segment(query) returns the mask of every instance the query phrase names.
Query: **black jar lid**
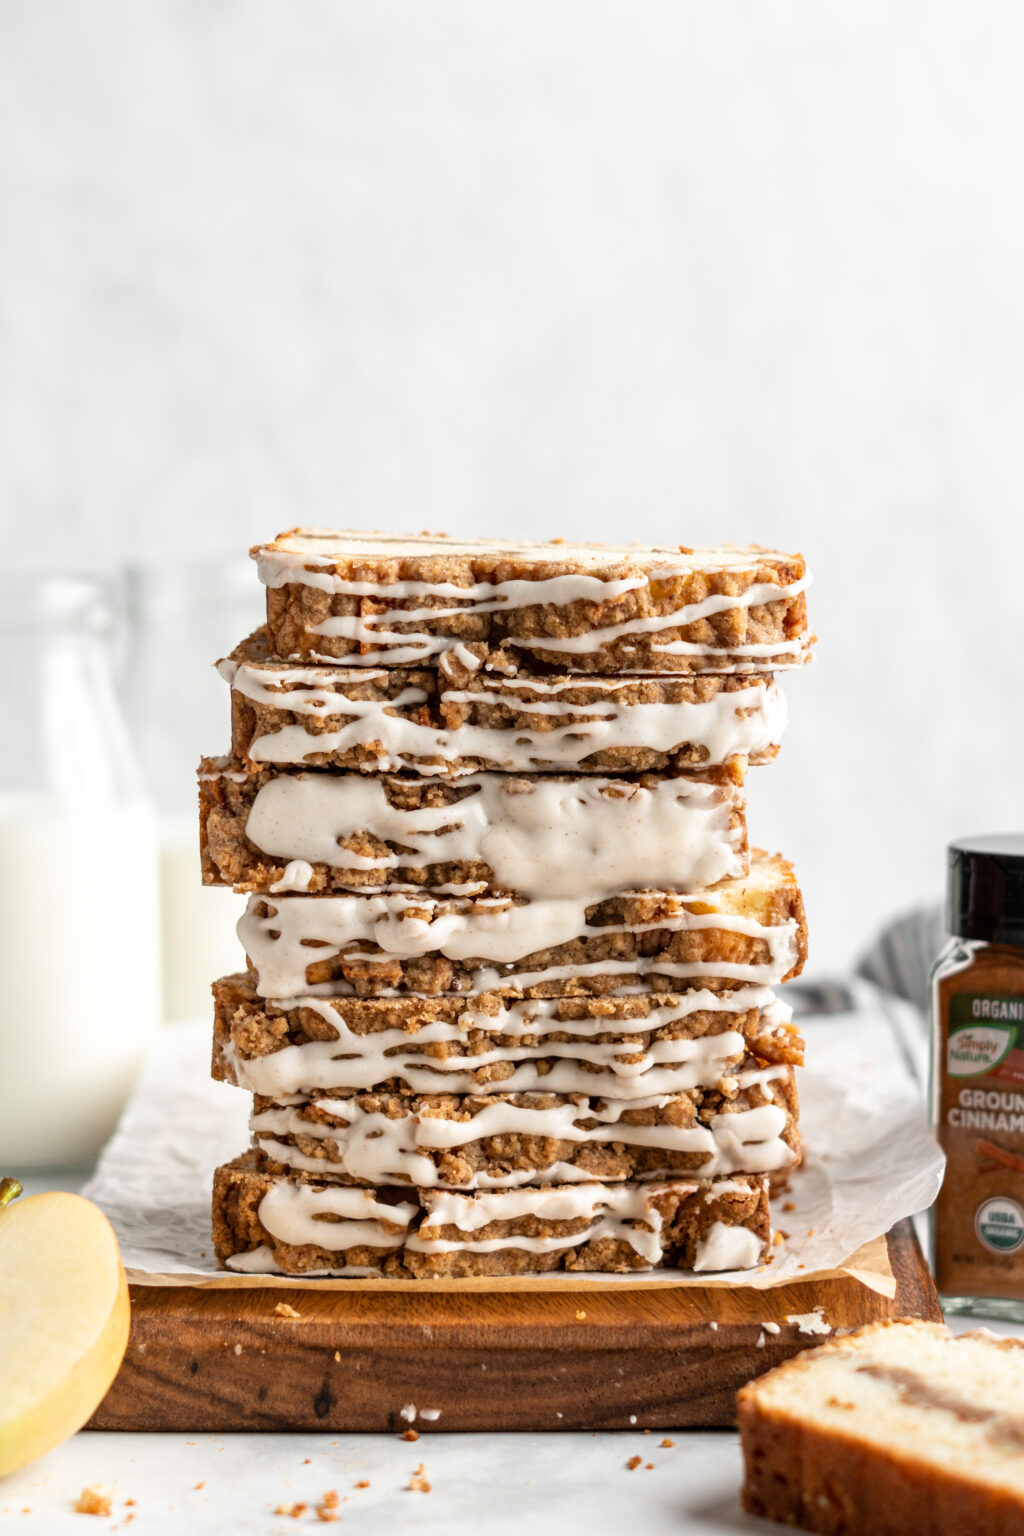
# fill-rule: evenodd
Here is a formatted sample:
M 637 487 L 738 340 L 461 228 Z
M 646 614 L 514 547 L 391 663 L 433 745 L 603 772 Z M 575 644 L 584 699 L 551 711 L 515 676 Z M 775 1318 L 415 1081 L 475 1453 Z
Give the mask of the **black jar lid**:
M 1009 833 L 958 839 L 948 848 L 948 932 L 964 939 L 1024 947 L 1024 834 Z

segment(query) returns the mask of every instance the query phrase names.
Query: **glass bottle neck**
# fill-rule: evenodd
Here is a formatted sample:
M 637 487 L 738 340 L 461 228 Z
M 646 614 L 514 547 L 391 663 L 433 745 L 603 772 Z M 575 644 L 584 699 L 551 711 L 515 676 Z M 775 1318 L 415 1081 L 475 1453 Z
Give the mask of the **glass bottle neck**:
M 111 642 L 114 612 L 108 585 L 92 578 L 32 576 L 5 575 L 0 582 L 0 703 L 5 727 L 0 736 L 0 792 L 9 809 L 13 802 L 52 803 L 98 806 L 142 799 L 142 783 L 114 689 Z

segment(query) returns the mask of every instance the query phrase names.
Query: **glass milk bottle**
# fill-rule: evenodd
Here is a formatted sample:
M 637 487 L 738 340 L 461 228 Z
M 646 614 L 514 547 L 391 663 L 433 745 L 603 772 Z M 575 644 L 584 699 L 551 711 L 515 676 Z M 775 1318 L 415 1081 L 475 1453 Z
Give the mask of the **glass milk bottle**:
M 200 867 L 196 771 L 200 757 L 229 751 L 230 697 L 214 666 L 264 620 L 263 594 L 249 559 L 235 557 L 133 567 L 126 573 L 130 633 L 124 678 L 128 715 L 159 815 L 163 1016 L 171 1021 L 210 1015 L 210 984 L 216 977 L 239 970 L 245 961 L 234 931 L 245 901 L 226 888 L 203 887 Z
M 0 575 L 0 1013 L 0 1167 L 8 1171 L 91 1161 L 115 1126 L 158 1017 L 157 886 L 155 825 L 115 698 L 110 649 L 113 612 L 109 589 L 93 577 L 14 573 Z

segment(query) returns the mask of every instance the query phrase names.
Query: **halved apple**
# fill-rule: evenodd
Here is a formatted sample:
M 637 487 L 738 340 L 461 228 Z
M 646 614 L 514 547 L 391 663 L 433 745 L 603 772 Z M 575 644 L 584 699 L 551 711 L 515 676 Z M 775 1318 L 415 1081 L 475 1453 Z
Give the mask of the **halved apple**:
M 107 1218 L 94 1204 L 72 1193 L 44 1193 L 9 1204 L 11 1180 L 0 1193 L 0 1476 L 34 1460 L 78 1430 L 105 1396 L 127 1348 L 130 1316 L 128 1289 L 116 1238 Z

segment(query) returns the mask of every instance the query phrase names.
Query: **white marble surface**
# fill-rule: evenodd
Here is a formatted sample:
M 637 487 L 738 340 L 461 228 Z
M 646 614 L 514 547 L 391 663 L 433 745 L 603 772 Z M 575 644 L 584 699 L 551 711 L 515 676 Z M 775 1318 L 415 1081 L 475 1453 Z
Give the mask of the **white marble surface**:
M 439 1536 L 487 1531 L 488 1536 L 516 1536 L 523 1531 L 621 1536 L 626 1531 L 649 1536 L 682 1530 L 700 1535 L 766 1529 L 739 1508 L 740 1458 L 737 1437 L 721 1433 L 675 1434 L 675 1449 L 658 1449 L 661 1435 L 653 1434 L 424 1436 L 414 1445 L 389 1435 L 341 1436 L 335 1441 L 299 1435 L 173 1437 L 101 1434 L 81 1435 L 24 1473 L 0 1482 L 0 1521 L 28 1507 L 13 1530 L 82 1536 L 82 1519 L 70 1510 L 83 1483 L 105 1482 L 116 1494 L 114 1528 L 121 1528 L 125 1497 L 135 1497 L 132 1536 L 180 1536 L 184 1533 L 292 1533 L 306 1528 L 325 1529 L 310 1511 L 300 1520 L 274 1516 L 277 1505 L 316 1500 L 328 1489 L 338 1490 L 343 1532 L 412 1531 Z M 406 1486 L 421 1461 L 432 1489 L 427 1495 Z M 655 1469 L 627 1470 L 626 1459 L 639 1452 Z M 353 1488 L 361 1478 L 370 1480 L 370 1489 Z

